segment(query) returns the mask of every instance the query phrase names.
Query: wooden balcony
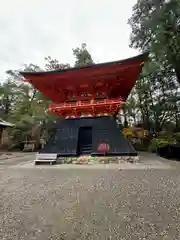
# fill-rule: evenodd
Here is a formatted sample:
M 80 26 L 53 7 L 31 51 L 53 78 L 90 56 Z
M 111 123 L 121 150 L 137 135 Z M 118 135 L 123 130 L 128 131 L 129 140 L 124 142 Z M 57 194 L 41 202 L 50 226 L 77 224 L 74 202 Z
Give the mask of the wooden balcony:
M 98 100 L 84 101 L 80 101 L 69 103 L 56 104 L 52 104 L 49 106 L 49 110 L 50 112 L 62 117 L 67 117 L 76 118 L 86 116 L 95 116 L 112 115 L 118 112 L 119 108 L 124 102 L 120 100 L 114 99 L 105 99 L 103 100 Z

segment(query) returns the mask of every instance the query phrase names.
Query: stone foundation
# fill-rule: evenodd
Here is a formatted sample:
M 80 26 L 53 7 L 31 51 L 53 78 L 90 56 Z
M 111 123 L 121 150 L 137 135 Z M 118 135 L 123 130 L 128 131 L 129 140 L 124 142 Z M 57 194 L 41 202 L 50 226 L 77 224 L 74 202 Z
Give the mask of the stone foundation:
M 139 161 L 139 157 L 137 156 L 126 156 L 112 157 L 106 156 L 108 157 L 99 157 L 85 156 L 81 156 L 79 157 L 63 158 L 59 158 L 57 162 L 61 163 L 62 164 L 96 164 L 107 164 L 111 163 L 115 164 L 119 164 L 127 162 L 130 163 L 138 163 Z
M 118 157 L 118 163 L 125 162 L 134 163 L 138 163 L 140 161 L 139 156 L 120 156 L 122 157 Z

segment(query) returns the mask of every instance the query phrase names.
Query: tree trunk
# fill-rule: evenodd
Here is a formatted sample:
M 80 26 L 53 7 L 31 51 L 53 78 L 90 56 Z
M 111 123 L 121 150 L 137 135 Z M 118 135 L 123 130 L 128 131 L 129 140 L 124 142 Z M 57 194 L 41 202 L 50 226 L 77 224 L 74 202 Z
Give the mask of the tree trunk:
M 2 137 L 3 127 L 0 126 L 0 147 L 2 142 Z
M 180 84 L 180 67 L 176 66 L 174 66 L 175 71 L 178 83 Z
M 123 110 L 124 120 L 124 127 L 127 128 L 128 126 L 127 114 L 126 110 L 126 106 L 124 105 L 122 109 Z

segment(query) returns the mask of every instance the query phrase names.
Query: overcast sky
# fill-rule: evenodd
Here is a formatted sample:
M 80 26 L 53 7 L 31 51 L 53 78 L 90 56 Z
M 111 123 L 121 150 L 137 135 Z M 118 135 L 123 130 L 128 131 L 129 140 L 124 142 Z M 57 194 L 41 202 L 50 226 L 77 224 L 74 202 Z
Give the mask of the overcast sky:
M 126 23 L 132 12 L 132 7 L 136 2 L 136 0 L 74 0 L 1 0 L 0 15 L 0 82 L 5 76 L 4 72 L 8 69 L 19 69 L 23 64 L 34 63 L 43 66 L 45 56 L 50 56 L 57 59 L 61 62 L 67 62 L 73 65 L 74 61 L 72 53 L 72 49 L 84 42 L 86 43 L 94 61 L 99 62 L 118 60 L 138 54 L 137 51 L 129 48 L 130 27 Z

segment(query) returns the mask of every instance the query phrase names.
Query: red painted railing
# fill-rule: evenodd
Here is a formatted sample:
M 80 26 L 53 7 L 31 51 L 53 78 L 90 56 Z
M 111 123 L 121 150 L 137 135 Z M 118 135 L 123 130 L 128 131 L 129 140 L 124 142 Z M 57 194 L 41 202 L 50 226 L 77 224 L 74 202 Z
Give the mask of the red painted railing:
M 49 111 L 58 115 L 62 117 L 78 117 L 86 115 L 91 116 L 107 115 L 111 115 L 117 112 L 119 108 L 124 102 L 120 100 L 114 99 L 107 99 L 103 100 L 93 100 L 86 102 L 88 101 L 80 101 L 73 103 L 52 104 L 50 105 L 49 110 Z
M 83 101 L 78 101 L 74 103 L 65 103 L 53 104 L 55 103 L 50 104 L 49 109 L 50 111 L 56 109 L 64 109 L 75 108 L 75 107 L 80 109 L 81 107 L 85 108 L 83 107 L 89 107 L 98 106 L 96 105 L 100 106 L 111 105 L 117 104 L 121 104 L 125 103 L 121 100 L 113 99 L 106 99 L 104 100 L 99 100 Z

